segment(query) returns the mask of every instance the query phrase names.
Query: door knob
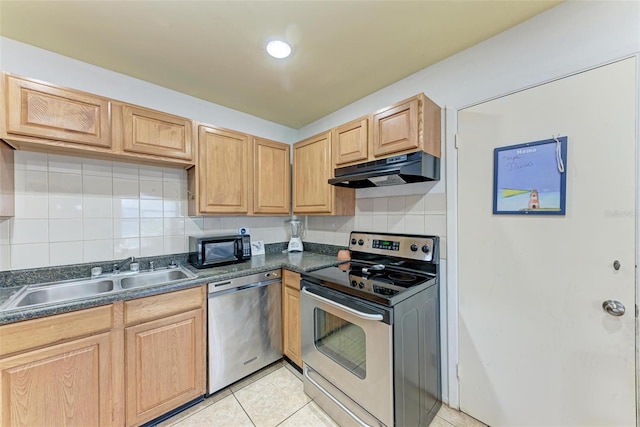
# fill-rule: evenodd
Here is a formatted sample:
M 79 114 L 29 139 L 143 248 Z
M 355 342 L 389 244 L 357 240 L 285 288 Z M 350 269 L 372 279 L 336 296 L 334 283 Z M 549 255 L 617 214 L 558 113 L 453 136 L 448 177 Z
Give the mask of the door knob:
M 621 316 L 625 314 L 625 307 L 621 302 L 613 300 L 606 300 L 608 301 L 604 301 L 602 305 L 603 309 L 613 316 Z

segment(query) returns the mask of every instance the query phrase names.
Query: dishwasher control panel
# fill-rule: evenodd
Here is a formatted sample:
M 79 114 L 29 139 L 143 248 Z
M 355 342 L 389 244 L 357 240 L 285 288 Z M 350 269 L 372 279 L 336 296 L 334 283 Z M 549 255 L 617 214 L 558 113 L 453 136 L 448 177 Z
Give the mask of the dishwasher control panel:
M 210 294 L 233 289 L 239 290 L 266 285 L 276 282 L 281 281 L 281 269 L 271 270 L 264 272 L 243 276 L 241 276 L 230 279 L 212 283 L 209 283 L 208 288 L 208 293 Z

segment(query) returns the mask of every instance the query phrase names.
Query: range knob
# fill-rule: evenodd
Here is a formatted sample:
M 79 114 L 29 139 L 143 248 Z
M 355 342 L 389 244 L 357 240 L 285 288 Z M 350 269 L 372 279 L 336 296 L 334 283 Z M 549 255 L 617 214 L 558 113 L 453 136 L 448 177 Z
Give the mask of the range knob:
M 350 283 L 352 287 L 356 287 L 357 285 L 357 281 L 353 280 L 352 279 L 351 283 Z
M 416 252 L 418 250 L 418 246 L 416 244 L 412 244 L 410 247 L 410 249 L 412 252 Z
M 426 253 L 425 254 L 430 252 L 430 247 L 427 245 L 423 245 L 422 248 L 422 252 Z
M 359 286 L 360 289 L 364 288 L 364 283 L 362 282 L 360 282 L 358 286 Z
M 363 239 L 359 239 L 358 242 L 358 243 L 360 246 L 364 245 L 364 241 Z
M 357 240 L 354 238 L 351 239 L 351 244 L 354 245 L 357 243 Z

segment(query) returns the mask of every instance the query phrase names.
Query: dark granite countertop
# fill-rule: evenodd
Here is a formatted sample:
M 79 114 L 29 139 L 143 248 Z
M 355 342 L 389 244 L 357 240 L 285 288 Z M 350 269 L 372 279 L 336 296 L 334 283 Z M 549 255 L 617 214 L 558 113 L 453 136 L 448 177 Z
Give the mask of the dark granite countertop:
M 162 285 L 156 285 L 125 290 L 119 290 L 93 297 L 77 300 L 8 310 L 0 312 L 0 325 L 62 313 L 111 303 L 116 301 L 127 300 L 179 290 L 197 286 L 204 284 L 262 272 L 274 269 L 284 268 L 301 273 L 339 264 L 335 256 L 311 252 L 301 253 L 279 253 L 253 256 L 250 261 L 213 268 L 198 270 L 189 265 L 184 266 L 199 277 Z M 10 296 L 22 288 L 22 286 L 13 286 L 11 287 L 0 287 L 0 305 L 4 304 Z

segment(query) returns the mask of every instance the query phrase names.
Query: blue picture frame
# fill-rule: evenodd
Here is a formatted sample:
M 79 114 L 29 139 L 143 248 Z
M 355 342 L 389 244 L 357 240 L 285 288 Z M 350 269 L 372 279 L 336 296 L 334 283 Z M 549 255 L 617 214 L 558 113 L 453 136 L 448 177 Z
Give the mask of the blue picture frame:
M 493 214 L 528 215 L 565 215 L 566 207 L 566 198 L 567 136 L 509 146 L 494 148 L 494 157 Z

